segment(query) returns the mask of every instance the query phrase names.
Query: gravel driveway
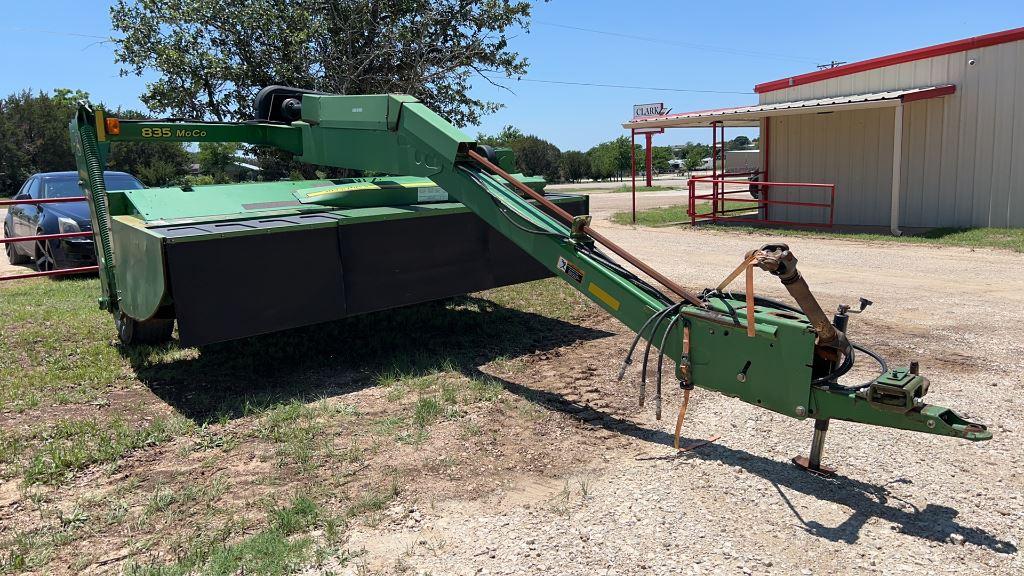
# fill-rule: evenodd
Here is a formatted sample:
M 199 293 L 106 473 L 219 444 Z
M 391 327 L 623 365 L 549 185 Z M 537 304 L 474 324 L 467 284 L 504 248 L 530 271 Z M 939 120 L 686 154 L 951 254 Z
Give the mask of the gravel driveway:
M 609 416 L 588 425 L 593 442 L 578 446 L 581 454 L 599 454 L 598 463 L 580 456 L 578 469 L 559 483 L 527 477 L 508 477 L 508 491 L 466 501 L 427 502 L 394 507 L 379 525 L 358 527 L 348 547 L 367 551 L 346 573 L 519 574 L 983 574 L 1018 575 L 1024 573 L 1019 547 L 1024 531 L 1024 492 L 1021 401 L 1024 367 L 1024 255 L 1003 251 L 807 238 L 791 240 L 802 270 L 827 309 L 864 296 L 877 303 L 851 322 L 851 338 L 878 349 L 898 365 L 917 359 L 933 384 L 928 399 L 993 425 L 994 440 L 978 443 L 841 422 L 833 423 L 826 446 L 826 460 L 840 469 L 839 477 L 824 479 L 796 470 L 788 460 L 807 451 L 813 423 L 798 422 L 698 388 L 683 431 L 691 439 L 721 436 L 717 441 L 678 457 L 670 445 L 674 417 L 655 422 L 650 407 L 630 415 L 627 421 L 609 425 Z M 599 230 L 686 286 L 698 288 L 714 284 L 738 263 L 745 250 L 779 238 L 697 229 L 633 229 L 598 221 Z M 604 395 L 635 394 L 635 378 L 624 386 L 612 378 L 631 334 L 610 318 L 604 327 L 620 335 L 563 350 L 553 371 L 578 363 L 599 367 L 590 382 Z M 757 292 L 783 298 L 784 290 L 768 275 L 758 275 Z M 539 388 L 553 372 L 536 372 Z M 666 413 L 674 414 L 677 399 L 668 399 Z

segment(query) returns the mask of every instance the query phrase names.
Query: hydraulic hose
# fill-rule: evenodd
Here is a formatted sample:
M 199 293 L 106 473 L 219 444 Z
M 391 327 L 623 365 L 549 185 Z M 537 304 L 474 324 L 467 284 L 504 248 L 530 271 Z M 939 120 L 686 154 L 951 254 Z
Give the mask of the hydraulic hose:
M 650 336 L 645 347 L 642 366 L 639 404 L 642 408 L 645 402 L 647 378 L 647 372 L 650 350 L 659 327 L 665 319 L 671 313 L 675 313 L 681 305 L 681 303 L 667 309 L 664 313 L 659 316 L 652 327 Z
M 655 405 L 656 420 L 661 420 L 662 379 L 663 375 L 663 364 L 665 356 L 665 347 L 668 335 L 682 318 L 682 315 L 677 314 L 669 322 L 662 336 L 659 347 L 659 353 L 657 369 Z
M 677 305 L 673 305 L 661 310 L 649 317 L 637 332 L 634 338 L 627 354 L 619 371 L 617 379 L 621 381 L 623 379 L 628 366 L 632 364 L 632 356 L 643 334 L 651 323 L 663 315 L 668 313 L 673 308 Z

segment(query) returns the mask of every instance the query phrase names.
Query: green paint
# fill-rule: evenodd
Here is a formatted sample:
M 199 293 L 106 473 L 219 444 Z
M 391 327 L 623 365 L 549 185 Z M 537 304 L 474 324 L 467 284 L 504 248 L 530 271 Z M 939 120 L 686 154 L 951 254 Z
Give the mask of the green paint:
M 122 123 L 121 135 L 110 140 L 144 140 L 156 130 L 172 139 L 191 130 L 195 141 L 235 141 L 268 145 L 294 152 L 302 162 L 431 180 L 458 202 L 388 206 L 400 198 L 380 194 L 366 206 L 341 209 L 305 203 L 285 211 L 295 215 L 307 209 L 338 214 L 337 226 L 383 219 L 415 217 L 469 209 L 555 274 L 635 331 L 666 306 L 600 261 L 586 254 L 564 225 L 522 197 L 506 183 L 479 170 L 466 155 L 476 142 L 412 98 L 392 95 L 358 96 L 302 95 L 303 119 L 288 126 L 274 124 Z M 763 308 L 755 309 L 755 335 L 747 336 L 745 313 L 733 316 L 724 302 L 714 302 L 707 309 L 684 305 L 679 313 L 691 331 L 691 357 L 682 358 L 682 328 L 676 327 L 666 338 L 666 356 L 686 370 L 695 384 L 792 417 L 832 418 L 977 440 L 991 438 L 991 433 L 971 425 L 947 409 L 914 402 L 900 410 L 866 396 L 812 386 L 811 366 L 815 351 L 815 336 L 804 316 Z M 165 189 L 126 192 L 121 206 L 130 205 L 150 224 L 153 235 L 160 236 L 156 221 L 229 221 L 265 211 L 269 215 L 286 209 L 273 203 L 309 198 L 312 189 L 335 183 L 320 181 L 267 183 L 218 187 L 197 186 L 195 190 Z M 83 107 L 72 127 L 72 136 L 86 142 L 91 112 Z M 143 289 L 149 294 L 128 305 L 142 312 L 154 304 L 156 289 L 151 285 Z M 151 259 L 148 252 L 119 247 L 118 259 L 124 251 L 125 265 L 136 259 Z M 105 151 L 99 150 L 76 155 L 81 170 Z M 666 324 L 654 333 L 643 335 L 660 343 Z M 234 231 L 227 234 L 266 234 L 277 230 Z M 916 388 L 923 382 L 905 377 L 900 382 Z M 515 165 L 504 150 L 499 161 L 505 166 Z M 139 230 L 118 226 L 116 234 L 134 234 Z M 745 302 L 732 299 L 731 308 L 742 311 Z M 161 280 L 154 274 L 142 281 L 154 285 Z M 117 277 L 118 285 L 130 282 L 131 276 Z M 329 200 L 347 202 L 348 193 Z

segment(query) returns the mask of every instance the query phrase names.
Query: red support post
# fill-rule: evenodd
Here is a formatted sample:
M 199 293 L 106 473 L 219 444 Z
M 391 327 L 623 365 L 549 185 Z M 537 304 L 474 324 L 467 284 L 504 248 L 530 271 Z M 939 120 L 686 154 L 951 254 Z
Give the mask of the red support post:
M 646 144 L 645 157 L 645 163 L 646 185 L 648 188 L 652 187 L 652 142 L 653 134 L 647 132 L 645 135 Z
M 631 129 L 631 167 L 632 189 L 632 220 L 633 224 L 636 224 L 636 170 L 635 145 L 635 129 Z
M 688 194 L 688 214 L 690 218 L 691 227 L 696 225 L 695 198 L 695 192 L 696 180 L 691 177 L 688 181 L 689 196 Z
M 764 164 L 762 172 L 762 177 L 763 181 L 770 181 L 771 176 L 770 171 L 770 133 L 771 117 L 764 117 L 764 131 L 760 136 L 761 144 L 764 150 L 763 159 L 764 157 Z M 770 187 L 765 185 L 759 186 L 760 194 L 760 198 L 766 202 L 762 205 L 764 209 L 763 220 L 769 220 L 769 209 L 770 205 L 768 204 Z

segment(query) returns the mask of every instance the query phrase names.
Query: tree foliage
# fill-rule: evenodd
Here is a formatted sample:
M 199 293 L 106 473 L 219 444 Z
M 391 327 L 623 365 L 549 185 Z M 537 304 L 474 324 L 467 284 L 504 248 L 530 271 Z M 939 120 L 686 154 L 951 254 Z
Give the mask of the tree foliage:
M 673 158 L 672 148 L 669 146 L 652 146 L 652 164 L 655 171 L 660 172 L 667 172 L 671 170 L 671 168 L 668 162 Z
M 613 140 L 601 143 L 588 150 L 587 155 L 590 160 L 592 178 L 596 180 L 603 180 L 615 178 L 621 179 L 632 171 L 633 153 L 635 154 L 638 172 L 643 169 L 644 161 L 644 150 L 642 145 L 631 146 L 630 138 L 621 136 Z
M 726 142 L 726 150 L 738 150 L 747 149 L 752 143 L 750 139 L 746 136 L 740 135 Z
M 111 145 L 108 160 L 108 169 L 126 172 L 134 175 L 147 186 L 167 186 L 179 181 L 188 171 L 193 158 L 181 143 L 157 141 L 146 142 L 122 142 Z M 110 112 L 118 118 L 132 119 L 148 117 L 138 111 L 122 109 Z
M 491 146 L 511 148 L 515 153 L 518 170 L 528 176 L 542 175 L 548 182 L 557 182 L 561 180 L 561 165 L 562 153 L 555 145 L 534 135 L 528 135 L 513 126 L 507 125 L 496 135 L 491 136 L 483 134 L 478 135 L 477 142 Z
M 710 152 L 710 148 L 706 150 L 699 146 L 694 146 L 690 151 L 688 155 L 684 158 L 684 169 L 688 172 L 692 172 L 702 166 L 705 159 Z
M 560 166 L 562 177 L 566 181 L 575 183 L 587 178 L 591 178 L 591 167 L 590 158 L 584 153 L 580 151 L 566 151 L 562 153 Z
M 70 145 L 68 126 L 78 101 L 88 99 L 88 93 L 57 88 L 52 94 L 27 90 L 12 94 L 0 101 L 0 195 L 11 196 L 30 175 L 39 172 L 75 170 L 75 160 Z M 109 161 L 110 169 L 128 172 L 138 176 L 146 185 L 165 185 L 188 166 L 189 156 L 181 144 L 164 142 L 122 143 L 111 146 Z M 113 113 L 122 118 L 134 118 L 143 116 L 139 112 L 119 109 Z
M 202 142 L 198 146 L 198 152 L 197 156 L 200 172 L 205 175 L 212 177 L 216 183 L 227 183 L 230 179 L 230 172 L 235 162 L 235 156 L 239 149 L 239 145 L 235 143 Z
M 486 73 L 510 77 L 525 74 L 527 60 L 508 48 L 508 34 L 517 27 L 528 28 L 531 4 L 521 0 L 252 0 L 118 0 L 111 9 L 114 30 L 119 33 L 115 54 L 124 74 L 157 74 L 141 98 L 152 111 L 180 116 L 226 120 L 249 119 L 254 94 L 265 85 L 282 84 L 340 94 L 409 93 L 458 126 L 476 124 L 482 115 L 500 108 L 500 104 L 473 97 L 470 88 L 473 75 Z

